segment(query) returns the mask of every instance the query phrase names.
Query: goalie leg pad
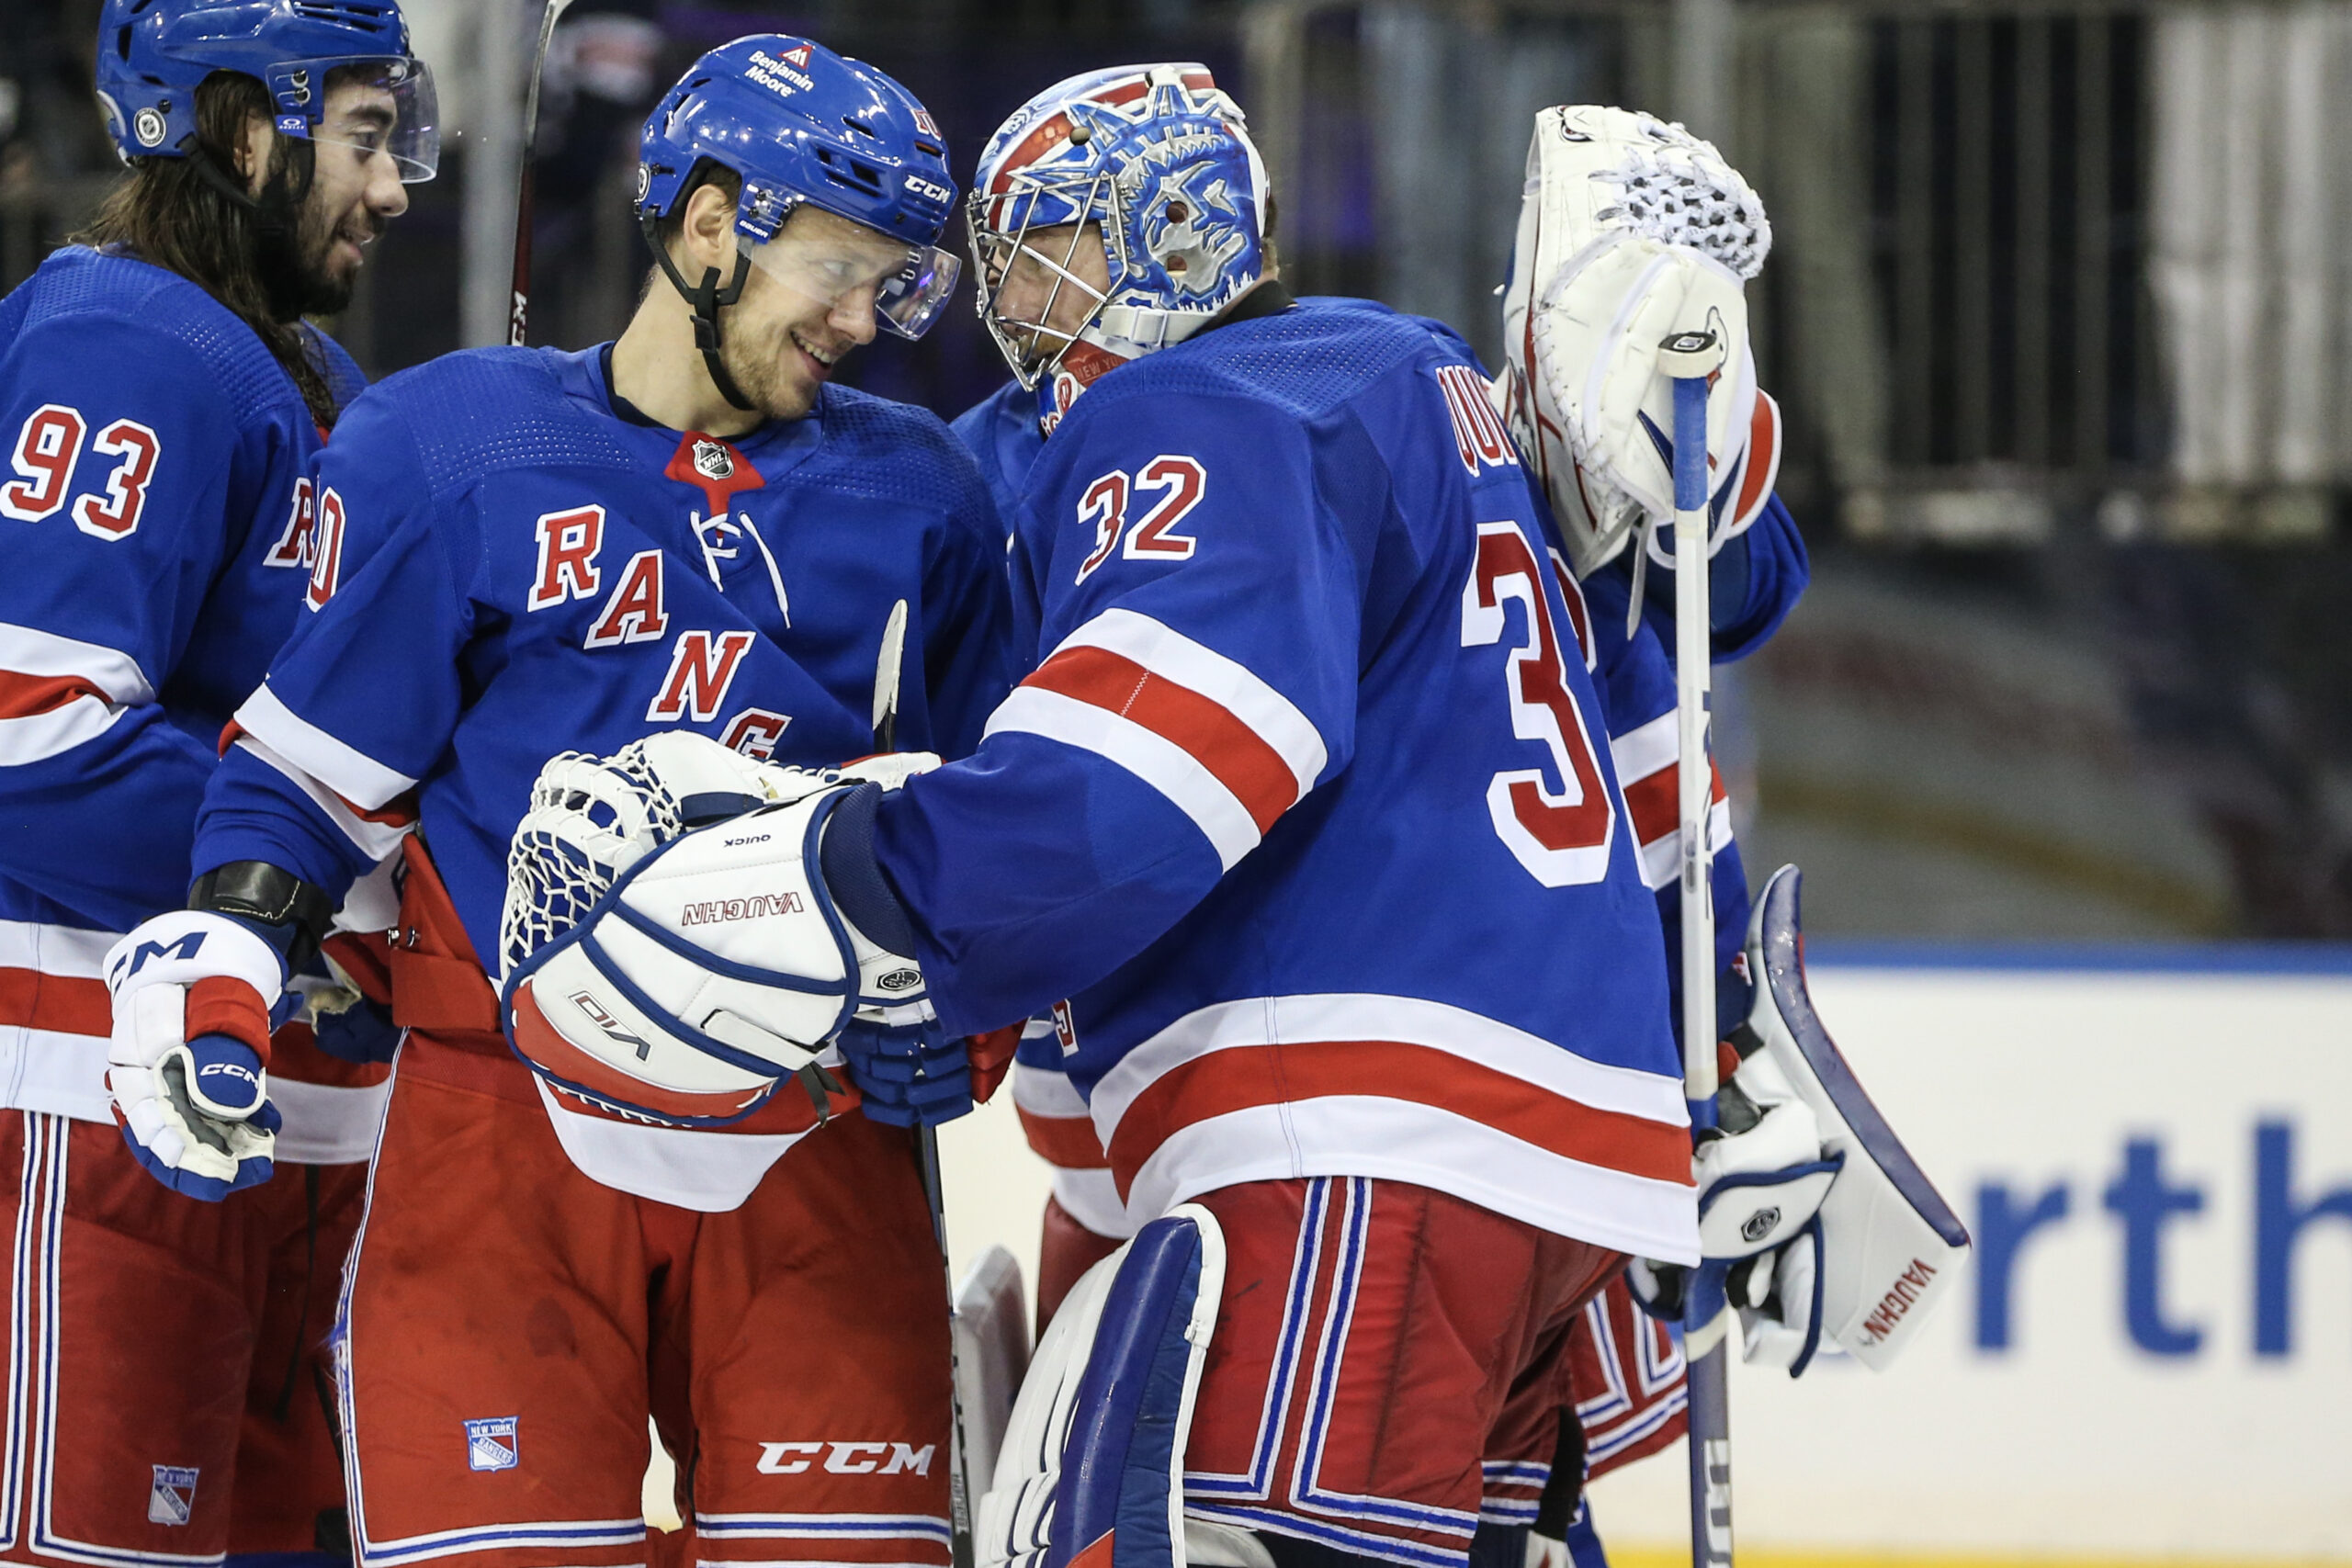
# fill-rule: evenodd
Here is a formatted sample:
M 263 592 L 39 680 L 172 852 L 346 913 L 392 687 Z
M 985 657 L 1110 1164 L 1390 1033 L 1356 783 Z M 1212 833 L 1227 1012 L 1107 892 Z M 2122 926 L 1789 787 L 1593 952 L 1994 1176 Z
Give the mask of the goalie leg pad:
M 1818 1303 L 1815 1331 L 1875 1370 L 1883 1370 L 1914 1337 L 1934 1303 L 1953 1282 L 1971 1243 L 1967 1230 L 1871 1101 L 1815 1012 L 1805 986 L 1800 934 L 1800 872 L 1785 865 L 1770 881 L 1752 918 L 1747 951 L 1751 974 L 1760 979 L 1741 1044 L 1744 1053 L 1760 1046 L 1818 1120 L 1825 1156 L 1844 1161 L 1820 1206 L 1811 1297 Z
M 975 1547 L 981 1564 L 1050 1568 L 1186 1568 L 1182 1475 L 1195 1395 L 1223 1292 L 1226 1246 L 1218 1222 L 1206 1209 L 1186 1203 L 1144 1227 L 1134 1239 L 1088 1271 L 1066 1299 L 1036 1352 L 1007 1429 L 992 1484 L 979 1510 Z

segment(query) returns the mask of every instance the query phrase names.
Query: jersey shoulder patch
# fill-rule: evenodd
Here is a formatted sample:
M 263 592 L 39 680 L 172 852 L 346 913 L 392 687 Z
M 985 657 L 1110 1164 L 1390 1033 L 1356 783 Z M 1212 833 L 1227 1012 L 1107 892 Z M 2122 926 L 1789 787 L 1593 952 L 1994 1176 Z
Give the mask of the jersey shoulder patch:
M 994 531 L 993 510 L 983 478 L 972 456 L 939 417 L 928 410 L 846 387 L 828 385 L 820 414 L 824 425 L 825 444 L 798 472 L 805 481 L 842 492 L 981 519 Z
M 71 245 L 52 254 L 19 290 L 27 296 L 19 330 L 25 333 L 55 326 L 68 331 L 75 321 L 101 321 L 163 334 L 187 345 L 202 363 L 209 383 L 206 390 L 225 400 L 240 427 L 291 412 L 309 419 L 291 379 L 252 328 L 196 284 L 168 270 L 129 256 Z
M 392 375 L 368 390 L 364 400 L 396 416 L 413 440 L 426 487 L 436 497 L 453 494 L 496 472 L 532 468 L 634 469 L 640 464 L 606 424 L 566 394 L 559 375 L 560 357 L 555 351 L 499 346 L 460 351 Z
M 1304 303 L 1281 313 L 1225 325 L 1124 367 L 1099 383 L 1072 408 L 1072 418 L 1092 406 L 1104 417 L 1117 405 L 1140 398 L 1157 400 L 1187 396 L 1233 398 L 1266 404 L 1290 419 L 1313 419 L 1348 401 L 1406 362 L 1438 352 L 1430 334 L 1411 318 L 1339 300 Z

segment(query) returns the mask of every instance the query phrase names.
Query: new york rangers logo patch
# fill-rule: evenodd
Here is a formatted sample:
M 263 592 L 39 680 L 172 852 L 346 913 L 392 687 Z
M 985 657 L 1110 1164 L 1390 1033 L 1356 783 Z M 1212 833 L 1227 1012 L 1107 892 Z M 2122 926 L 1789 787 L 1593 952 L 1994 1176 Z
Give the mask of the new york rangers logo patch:
M 464 1422 L 469 1469 L 479 1472 L 492 1472 L 515 1469 L 519 1462 L 517 1432 L 518 1416 L 468 1420 Z
M 192 1517 L 194 1494 L 198 1481 L 199 1468 L 154 1465 L 147 1517 L 151 1523 L 172 1527 L 187 1526 Z

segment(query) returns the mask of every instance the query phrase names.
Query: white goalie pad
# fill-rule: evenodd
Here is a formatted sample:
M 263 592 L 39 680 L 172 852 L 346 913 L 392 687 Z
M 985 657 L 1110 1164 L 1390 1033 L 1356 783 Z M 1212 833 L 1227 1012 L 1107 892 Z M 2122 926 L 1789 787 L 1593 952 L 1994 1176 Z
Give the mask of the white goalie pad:
M 1221 1228 L 1207 1209 L 1185 1203 L 1148 1225 L 1075 1284 L 1040 1342 L 1007 1427 L 989 1490 L 978 1509 L 974 1554 L 980 1568 L 1065 1568 L 1082 1556 L 1085 1568 L 1185 1568 L 1188 1559 L 1182 1495 L 1185 1450 L 1200 1375 L 1220 1304 L 1226 1256 Z
M 992 1474 L 1015 1399 L 1027 1370 L 1031 1352 L 1026 1298 L 1019 1263 L 1001 1246 L 990 1247 L 967 1271 L 957 1291 L 954 1308 L 955 1372 L 967 1473 L 982 1486 Z
M 1579 577 L 1615 558 L 1645 517 L 1662 523 L 1673 516 L 1671 383 L 1657 357 L 1668 333 L 1703 321 L 1726 349 L 1723 383 L 1708 401 L 1712 549 L 1753 522 L 1770 495 L 1780 448 L 1777 412 L 1757 386 L 1742 286 L 1759 271 L 1772 239 L 1760 200 L 1712 145 L 1647 114 L 1586 104 L 1546 108 L 1536 116 L 1505 310 L 1506 365 L 1498 393 L 1522 455 L 1543 480 Z
M 1805 987 L 1799 919 L 1800 872 L 1784 865 L 1770 880 L 1755 908 L 1746 950 L 1757 992 L 1746 1029 L 1817 1121 L 1823 1156 L 1843 1161 L 1819 1206 L 1816 1235 L 1799 1238 L 1781 1258 L 1782 1288 L 1805 1290 L 1820 1336 L 1877 1371 L 1888 1366 L 1916 1335 L 1934 1305 L 1955 1282 L 1971 1243 L 1966 1229 L 1869 1099 L 1819 1019 Z M 1799 1353 L 1792 1371 L 1803 1371 L 1804 1356 Z

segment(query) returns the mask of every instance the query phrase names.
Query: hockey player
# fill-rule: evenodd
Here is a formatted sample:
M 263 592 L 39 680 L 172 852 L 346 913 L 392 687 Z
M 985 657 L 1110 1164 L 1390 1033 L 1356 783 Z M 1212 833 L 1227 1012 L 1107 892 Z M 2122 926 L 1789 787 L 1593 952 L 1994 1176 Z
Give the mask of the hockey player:
M 1554 510 L 1582 528 L 1576 549 L 1589 581 L 1580 585 L 1566 572 L 1567 549 L 1556 542 L 1551 549 L 1578 643 L 1608 717 L 1611 744 L 1649 883 L 1657 890 L 1669 965 L 1679 950 L 1679 829 L 1676 800 L 1671 569 L 1653 547 L 1646 568 L 1654 577 L 1636 627 L 1626 626 L 1634 585 L 1623 546 L 1635 530 L 1621 525 L 1602 535 L 1570 463 L 1534 442 L 1527 405 L 1530 292 L 1522 285 L 1510 295 L 1510 362 L 1494 389 L 1532 471 L 1549 480 Z M 1134 1232 L 1083 1099 L 1062 1068 L 1067 1015 L 1031 1025 L 1013 1071 L 1012 1089 L 1030 1146 L 1051 1166 L 1053 1187 L 1044 1217 L 1037 1295 L 1041 1328 L 1077 1278 Z M 1792 518 L 1771 490 L 1779 440 L 1777 409 L 1758 392 L 1747 449 L 1730 465 L 1715 570 L 1716 660 L 1738 660 L 1758 649 L 1792 608 L 1806 580 L 1804 547 Z M 1681 1431 L 1679 1359 L 1656 1325 L 1635 1318 L 1624 1285 L 1613 1280 L 1604 1299 L 1587 1306 L 1576 1355 L 1575 1402 L 1584 1417 L 1572 1447 L 1601 1473 L 1670 1443 Z M 954 423 L 1010 516 L 1044 442 L 1035 389 L 1016 378 Z M 1510 1529 L 1533 1513 L 1539 1495 L 1560 1493 L 1544 1462 L 1489 1458 L 1487 1524 Z M 1724 802 L 1714 812 L 1715 886 L 1726 964 L 1746 938 L 1748 897 Z M 1542 225 L 1527 224 L 1519 272 L 1549 274 L 1561 258 L 1535 251 Z M 1736 970 L 1726 967 L 1723 987 L 1726 1028 L 1745 1017 L 1747 991 Z M 1575 1513 L 1579 1561 L 1599 1561 L 1588 1517 Z M 1545 203 L 1541 158 L 1531 160 L 1530 211 Z M 1555 109 L 1537 123 L 1538 151 L 1560 135 Z M 1546 1523 L 1558 1536 L 1567 1515 Z
M 197 804 L 215 768 L 214 739 L 295 621 L 315 559 L 308 463 L 361 380 L 344 351 L 302 318 L 348 301 L 368 244 L 408 204 L 402 183 L 431 177 L 436 158 L 431 76 L 410 52 L 398 6 L 110 0 L 100 11 L 96 86 L 112 141 L 130 167 L 84 232 L 0 303 L 0 1156 L 19 1262 L 10 1290 L 10 1452 L 25 1456 L 0 1533 L 13 1560 L 174 1562 L 335 1547 L 343 1483 L 317 1383 L 340 1258 L 356 1222 L 383 1071 L 322 1056 L 300 1024 L 278 1032 L 284 1129 L 254 1135 L 243 1165 L 158 1134 L 161 1120 L 118 1133 L 107 1090 L 109 1023 L 100 960 L 123 931 L 187 894 Z M 203 1088 L 181 1067 L 162 1114 L 180 1118 Z
M 722 1128 L 616 1115 L 535 1081 L 502 1039 L 494 981 L 512 963 L 502 924 L 506 852 L 543 761 L 567 748 L 610 753 L 654 728 L 691 754 L 733 759 L 701 795 L 748 786 L 764 758 L 829 763 L 873 750 L 877 695 L 906 747 L 967 752 L 998 695 L 1006 611 L 1001 525 L 967 457 L 933 417 L 830 384 L 840 358 L 882 330 L 919 336 L 952 289 L 957 265 L 932 243 L 954 204 L 943 142 L 923 107 L 883 73 L 802 39 L 757 35 L 706 54 L 647 120 L 637 209 L 660 271 L 618 341 L 577 354 L 500 349 L 458 355 L 395 377 L 355 403 L 315 469 L 324 534 L 311 614 L 236 716 L 240 736 L 206 800 L 194 860 L 274 892 L 293 921 L 202 908 L 151 921 L 122 951 L 115 1004 L 125 1031 L 192 1032 L 208 994 L 255 1006 L 304 916 L 365 866 L 368 827 L 387 812 L 421 812 L 408 852 L 393 1006 L 408 1026 L 344 1302 L 342 1404 L 360 1562 L 620 1564 L 645 1561 L 639 1500 L 650 1411 L 680 1464 L 682 1506 L 704 1551 L 775 1561 L 947 1562 L 948 1361 L 938 1256 L 906 1139 L 811 1077 Z M 703 911 L 727 925 L 760 905 Z
M 1264 173 L 1225 99 L 1195 67 L 1149 67 L 1074 79 L 1023 107 L 982 157 L 974 200 L 991 329 L 1039 392 L 1050 430 L 1014 523 L 1014 601 L 1033 672 L 996 713 L 979 751 L 879 799 L 829 790 L 774 814 L 774 840 L 815 847 L 797 870 L 844 919 L 856 970 L 912 958 L 945 1035 L 1038 1012 L 1066 997 L 1064 1051 L 1126 1207 L 1148 1214 L 1193 1199 L 1225 1235 L 1224 1289 L 1183 1463 L 1186 1516 L 1225 1535 L 1207 1561 L 1278 1562 L 1332 1551 L 1434 1564 L 1460 1560 L 1477 1528 L 1490 1455 L 1551 1453 L 1568 1326 L 1628 1251 L 1690 1255 L 1689 1152 L 1655 910 L 1534 500 L 1476 366 L 1449 336 L 1374 307 L 1294 304 L 1263 266 Z M 633 887 L 570 935 L 563 987 L 667 1043 L 685 1038 L 644 999 L 677 993 L 676 963 L 747 960 L 745 942 L 681 924 L 675 899 L 776 885 L 783 864 L 691 833 L 640 864 Z M 820 931 L 788 916 L 771 921 L 763 962 L 779 993 L 822 976 Z M 573 1008 L 535 998 L 560 1048 L 613 1056 Z M 614 919 L 656 921 L 664 951 L 622 953 Z M 875 812 L 870 857 L 854 829 Z

